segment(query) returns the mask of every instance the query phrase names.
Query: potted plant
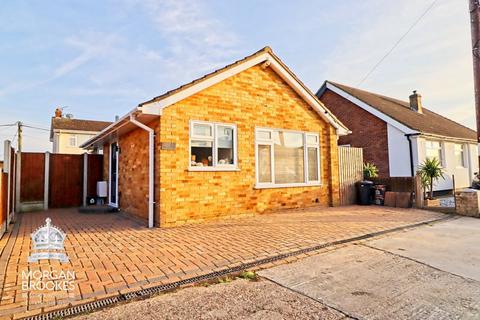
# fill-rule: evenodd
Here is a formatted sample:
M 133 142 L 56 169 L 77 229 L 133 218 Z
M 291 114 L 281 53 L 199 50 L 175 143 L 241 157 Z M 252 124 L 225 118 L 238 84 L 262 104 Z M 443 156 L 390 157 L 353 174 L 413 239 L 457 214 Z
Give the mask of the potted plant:
M 427 193 L 429 194 L 426 200 L 426 206 L 439 206 L 439 199 L 434 199 L 433 194 L 433 184 L 441 178 L 444 178 L 444 171 L 438 159 L 436 158 L 427 158 L 421 165 L 419 169 L 423 181 L 427 182 L 429 192 Z
M 364 180 L 367 180 L 378 177 L 378 168 L 372 163 L 368 163 L 368 162 L 364 164 L 363 169 Z

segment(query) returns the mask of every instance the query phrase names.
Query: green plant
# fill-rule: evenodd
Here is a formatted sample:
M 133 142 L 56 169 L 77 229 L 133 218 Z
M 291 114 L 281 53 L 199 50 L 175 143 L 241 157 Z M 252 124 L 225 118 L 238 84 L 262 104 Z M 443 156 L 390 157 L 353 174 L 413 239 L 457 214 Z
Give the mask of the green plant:
M 253 271 L 243 271 L 240 275 L 239 277 L 244 279 L 251 280 L 256 280 L 257 276 L 255 272 Z
M 444 178 L 444 171 L 438 159 L 436 158 L 427 158 L 421 165 L 419 169 L 421 175 L 422 181 L 422 185 L 424 180 L 429 182 L 428 183 L 429 195 L 429 199 L 433 199 L 433 187 L 434 181 L 438 181 L 440 178 Z
M 369 162 L 365 163 L 363 167 L 363 171 L 364 179 L 369 179 L 378 177 L 378 168 L 372 163 L 367 163 Z

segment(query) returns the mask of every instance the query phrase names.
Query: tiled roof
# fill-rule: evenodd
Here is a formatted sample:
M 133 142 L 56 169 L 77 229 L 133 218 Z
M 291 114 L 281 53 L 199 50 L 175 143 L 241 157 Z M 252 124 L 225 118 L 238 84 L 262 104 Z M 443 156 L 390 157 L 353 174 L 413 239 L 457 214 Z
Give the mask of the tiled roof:
M 462 139 L 477 140 L 477 132 L 473 130 L 423 107 L 423 113 L 419 113 L 410 109 L 409 102 L 404 101 L 374 93 L 351 87 L 338 83 L 327 81 L 327 82 L 376 109 L 386 115 L 408 127 L 421 133 Z M 326 106 L 334 113 L 335 106 Z
M 51 126 L 52 130 L 58 129 L 59 130 L 73 130 L 84 131 L 99 132 L 111 124 L 112 122 L 101 121 L 87 120 L 63 118 L 58 118 L 52 117 Z

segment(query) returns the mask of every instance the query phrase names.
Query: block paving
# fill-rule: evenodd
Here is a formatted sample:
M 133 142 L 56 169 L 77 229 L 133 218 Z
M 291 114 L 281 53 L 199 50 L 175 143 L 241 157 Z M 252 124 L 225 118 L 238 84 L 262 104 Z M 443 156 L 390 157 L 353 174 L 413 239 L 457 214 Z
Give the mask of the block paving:
M 224 220 L 172 228 L 146 228 L 145 223 L 117 214 L 82 214 L 73 209 L 59 209 L 40 212 L 20 214 L 9 241 L 13 245 L 10 251 L 6 247 L 0 260 L 6 262 L 0 271 L 0 318 L 19 318 L 87 302 L 156 285 L 165 284 L 220 270 L 261 259 L 312 247 L 321 244 L 441 218 L 446 215 L 429 211 L 380 207 L 351 207 L 323 208 L 318 207 L 300 210 L 292 210 L 243 218 Z M 30 234 L 45 222 L 46 217 L 51 217 L 53 225 L 60 227 L 66 234 L 65 249 L 69 259 L 68 264 L 52 260 L 45 260 L 35 263 L 26 262 L 32 246 Z M 23 286 L 29 281 L 24 276 L 27 271 L 55 271 L 57 275 L 62 271 L 75 271 L 74 287 L 69 290 L 43 291 L 37 287 L 26 291 Z M 3 238 L 0 244 L 8 246 Z

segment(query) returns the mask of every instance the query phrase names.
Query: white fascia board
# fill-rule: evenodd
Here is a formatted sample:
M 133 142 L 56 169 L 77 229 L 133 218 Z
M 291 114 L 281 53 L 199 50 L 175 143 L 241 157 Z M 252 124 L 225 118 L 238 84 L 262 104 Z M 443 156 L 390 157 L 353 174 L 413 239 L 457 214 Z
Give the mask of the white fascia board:
M 408 127 L 394 119 L 388 116 L 364 102 L 357 98 L 351 95 L 330 83 L 327 81 L 326 86 L 327 88 L 358 106 L 368 112 L 384 121 L 389 124 L 393 126 L 404 133 L 409 135 L 414 134 L 418 134 L 421 133 Z
M 266 53 L 257 57 L 233 67 L 210 78 L 200 82 L 190 87 L 180 91 L 165 98 L 160 100 L 144 104 L 142 107 L 147 106 L 156 107 L 162 109 L 167 107 L 190 96 L 203 90 L 226 79 L 239 73 L 264 61 L 268 59 L 269 55 Z
M 161 110 L 196 93 L 201 91 L 226 79 L 265 61 L 269 61 L 272 68 L 284 80 L 311 106 L 312 106 L 323 119 L 333 125 L 336 129 L 338 135 L 345 135 L 351 132 L 347 129 L 340 125 L 316 99 L 300 84 L 296 80 L 277 60 L 268 53 L 264 53 L 264 54 L 231 68 L 197 84 L 176 93 L 163 99 L 145 104 L 140 107 L 142 110 L 148 106 L 151 114 L 161 114 Z M 156 107 L 159 111 L 153 111 Z
M 104 129 L 95 136 L 85 142 L 81 145 L 78 147 L 83 148 L 87 148 L 92 147 L 92 146 L 110 133 L 115 131 L 122 126 L 123 126 L 122 122 L 126 121 L 125 120 L 129 121 L 131 115 L 139 111 L 139 107 L 135 107 L 135 108 L 125 115 L 120 118 L 116 121 Z
M 153 104 L 146 104 L 148 105 L 139 106 L 138 109 L 139 110 L 144 114 L 160 116 L 162 115 L 162 108 L 160 108 L 157 106 Z
M 271 61 L 271 65 L 272 69 L 276 71 L 284 81 L 286 81 L 295 91 L 298 94 L 326 121 L 334 126 L 337 131 L 337 135 L 346 135 L 350 133 L 350 131 L 342 126 L 332 117 L 321 103 L 319 103 L 317 99 L 313 97 L 311 93 L 309 92 L 300 84 L 296 80 L 282 65 L 272 58 Z

